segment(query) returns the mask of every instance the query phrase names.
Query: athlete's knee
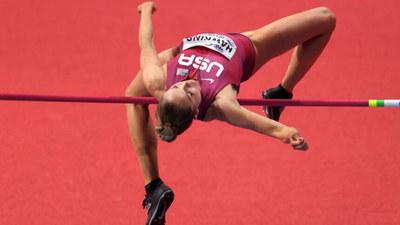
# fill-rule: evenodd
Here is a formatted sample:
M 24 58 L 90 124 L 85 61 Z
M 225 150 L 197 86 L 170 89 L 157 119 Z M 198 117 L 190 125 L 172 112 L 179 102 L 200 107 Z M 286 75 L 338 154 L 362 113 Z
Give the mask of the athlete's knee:
M 128 97 L 140 97 L 135 95 L 137 95 L 137 94 L 132 86 L 133 85 L 129 85 L 125 90 L 125 96 Z
M 125 96 L 128 97 L 149 97 L 149 94 L 141 79 L 140 75 L 141 77 L 140 71 L 139 73 L 135 78 L 125 90 Z
M 316 10 L 318 17 L 318 18 L 324 25 L 325 29 L 327 29 L 327 32 L 331 32 L 335 29 L 336 23 L 336 16 L 329 8 L 325 7 L 320 7 L 316 9 Z
M 125 91 L 125 97 L 146 97 L 140 93 L 134 86 L 133 84 L 132 84 L 128 86 Z M 138 105 L 136 104 L 127 104 L 127 106 L 131 105 L 132 106 Z

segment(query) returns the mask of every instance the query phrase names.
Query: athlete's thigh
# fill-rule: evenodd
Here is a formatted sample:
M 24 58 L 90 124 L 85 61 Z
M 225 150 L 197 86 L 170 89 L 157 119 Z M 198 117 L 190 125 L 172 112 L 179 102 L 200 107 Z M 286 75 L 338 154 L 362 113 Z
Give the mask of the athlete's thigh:
M 324 7 L 320 7 L 300 13 L 289 16 L 274 22 L 257 30 L 242 33 L 251 39 L 256 49 L 256 60 L 254 72 L 255 72 L 267 62 L 271 59 L 280 55 L 316 36 L 323 34 L 329 30 L 334 23 L 330 23 L 330 17 L 334 16 L 330 10 Z

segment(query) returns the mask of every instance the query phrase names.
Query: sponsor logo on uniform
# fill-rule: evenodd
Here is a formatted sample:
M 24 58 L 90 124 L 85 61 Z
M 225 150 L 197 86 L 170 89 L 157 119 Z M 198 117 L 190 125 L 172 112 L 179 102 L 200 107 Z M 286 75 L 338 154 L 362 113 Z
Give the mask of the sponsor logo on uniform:
M 214 81 L 214 79 L 208 78 L 200 78 L 200 79 L 205 81 L 209 81 L 211 85 Z

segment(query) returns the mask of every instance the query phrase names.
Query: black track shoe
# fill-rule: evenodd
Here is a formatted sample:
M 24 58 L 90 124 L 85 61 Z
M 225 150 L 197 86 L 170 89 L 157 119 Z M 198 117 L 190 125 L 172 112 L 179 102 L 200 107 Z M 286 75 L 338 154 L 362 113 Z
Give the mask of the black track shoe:
M 281 85 L 277 86 L 279 87 L 271 88 L 262 92 L 262 98 L 265 99 L 292 99 L 293 95 L 292 94 L 287 92 Z M 269 106 L 263 106 L 263 110 L 267 117 L 276 121 L 279 121 L 280 116 L 283 111 L 285 107 L 283 106 L 273 106 L 275 107 Z
M 146 197 L 142 204 L 148 214 L 146 225 L 164 225 L 165 223 L 165 214 L 168 209 L 172 203 L 174 199 L 174 194 L 172 190 L 167 186 L 163 183 L 161 183 L 153 192 L 144 196 Z

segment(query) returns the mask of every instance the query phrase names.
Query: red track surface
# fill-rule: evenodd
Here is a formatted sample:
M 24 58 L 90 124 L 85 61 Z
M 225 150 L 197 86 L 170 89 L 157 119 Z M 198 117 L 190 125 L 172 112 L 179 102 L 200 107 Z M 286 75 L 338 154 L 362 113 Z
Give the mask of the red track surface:
M 175 201 L 167 215 L 167 225 L 204 224 L 400 224 L 400 152 L 397 146 L 399 142 L 400 112 L 398 108 L 287 108 L 282 118 L 283 123 L 298 128 L 311 146 L 307 152 L 294 151 L 279 141 L 217 122 L 207 123 L 197 122 L 173 144 L 159 143 L 161 177 L 176 193 Z M 0 107 L 0 224 L 9 225 L 23 224 L 38 225 L 63 224 L 144 224 L 147 216 L 141 206 L 144 192 L 144 183 L 128 133 L 124 105 L 69 103 L 2 102 Z M 142 2 L 136 1 L 88 0 L 84 1 L 22 0 L 1 0 L 0 5 L 0 93 L 72 95 L 121 96 L 139 69 L 139 54 L 137 34 L 139 18 L 135 8 Z M 400 3 L 396 0 L 378 1 L 311 1 L 307 0 L 270 2 L 266 1 L 179 1 L 156 1 L 160 9 L 154 15 L 156 45 L 159 51 L 177 44 L 188 34 L 205 31 L 240 32 L 255 29 L 282 17 L 321 5 L 329 7 L 337 15 L 337 28 L 325 52 L 295 91 L 295 99 L 395 99 L 400 97 L 399 37 Z M 241 98 L 259 98 L 261 91 L 280 83 L 291 55 L 286 54 L 265 66 L 253 79 L 242 85 Z M 261 112 L 260 107 L 249 107 L 252 111 Z

